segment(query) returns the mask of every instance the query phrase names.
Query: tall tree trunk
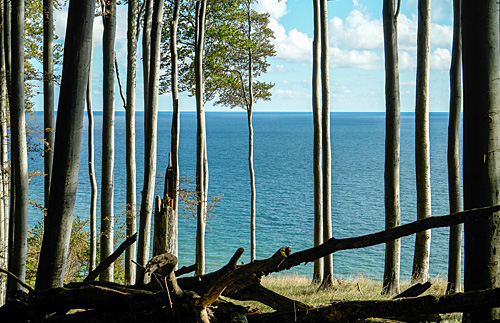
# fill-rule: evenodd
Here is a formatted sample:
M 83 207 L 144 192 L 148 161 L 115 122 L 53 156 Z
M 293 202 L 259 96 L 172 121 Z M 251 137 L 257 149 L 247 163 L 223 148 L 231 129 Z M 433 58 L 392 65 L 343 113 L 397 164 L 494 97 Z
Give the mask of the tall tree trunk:
M 449 193 L 450 213 L 456 213 L 462 210 L 460 179 L 459 140 L 462 97 L 462 93 L 461 89 L 462 83 L 461 31 L 461 0 L 454 0 L 454 11 L 453 38 L 452 59 L 450 71 L 450 111 L 448 133 L 448 150 L 447 154 L 448 162 L 448 183 Z M 462 231 L 462 224 L 450 227 L 449 255 L 448 270 L 448 280 L 447 293 L 461 292 L 461 253 Z
M 55 134 L 54 103 L 53 63 L 53 35 L 54 31 L 53 10 L 53 0 L 43 0 L 43 24 L 44 28 L 43 33 L 43 85 L 44 107 L 44 138 L 45 142 L 44 161 L 44 170 L 45 198 L 44 200 L 45 208 L 48 208 L 50 184 L 52 173 L 53 153 Z
M 157 124 L 158 102 L 159 75 L 160 57 L 160 48 L 161 32 L 164 2 L 163 0 L 156 0 L 154 4 L 152 23 L 153 29 L 151 35 L 151 54 L 150 58 L 151 66 L 149 80 L 148 105 L 147 109 L 148 121 L 145 138 L 148 138 L 145 144 L 144 182 L 140 214 L 140 224 L 139 245 L 140 247 L 138 255 L 138 261 L 141 265 L 145 265 L 149 259 L 150 249 L 150 244 L 151 216 L 153 209 L 153 205 L 156 168 L 157 144 Z M 139 278 L 144 275 L 138 275 Z
M 401 219 L 399 185 L 400 137 L 400 101 L 399 78 L 398 48 L 397 39 L 397 12 L 394 0 L 384 0 L 383 7 L 384 44 L 386 81 L 385 85 L 386 107 L 386 133 L 385 156 L 384 188 L 385 196 L 385 226 L 386 230 L 399 226 Z M 395 294 L 399 294 L 400 290 L 399 282 L 400 272 L 400 255 L 401 243 L 399 239 L 386 243 L 383 288 L 383 293 Z
M 127 43 L 127 64 L 126 107 L 126 170 L 127 174 L 126 201 L 126 234 L 128 238 L 137 232 L 136 217 L 136 167 L 135 144 L 135 111 L 136 97 L 135 93 L 136 89 L 137 50 L 137 41 L 138 37 L 137 30 L 137 0 L 129 0 L 128 5 L 128 20 Z M 136 275 L 135 265 L 131 262 L 136 260 L 136 245 L 135 243 L 126 249 L 125 256 L 125 284 L 134 284 Z
M 100 256 L 101 262 L 113 253 L 114 245 L 114 210 L 113 199 L 114 177 L 114 124 L 115 120 L 114 101 L 114 87 L 115 67 L 114 63 L 115 55 L 114 47 L 116 30 L 116 0 L 107 0 L 105 8 L 105 13 L 103 16 L 103 23 L 104 27 L 103 34 L 103 106 L 102 167 L 101 210 L 101 248 Z M 105 269 L 100 276 L 100 281 L 113 281 L 114 269 L 113 263 Z
M 206 161 L 206 137 L 205 122 L 204 99 L 203 61 L 203 55 L 205 35 L 205 24 L 206 0 L 201 0 L 196 3 L 196 29 L 195 52 L 195 67 L 196 89 L 197 125 L 197 150 L 196 173 L 196 191 L 198 195 L 197 214 L 196 251 L 196 265 L 197 263 L 196 275 L 200 275 L 204 274 L 205 266 L 205 252 L 204 248 L 206 217 L 206 175 L 206 169 L 205 165 Z
M 417 219 L 420 220 L 431 216 L 430 161 L 429 122 L 429 71 L 430 67 L 429 62 L 430 38 L 430 0 L 419 0 L 418 5 L 418 28 L 417 51 L 417 70 L 416 93 L 415 126 L 415 151 L 417 194 Z M 412 282 L 424 282 L 428 280 L 429 274 L 429 262 L 431 231 L 427 230 L 416 234 L 415 249 L 412 276 Z
M 149 84 L 150 68 L 151 46 L 151 32 L 152 26 L 153 4 L 153 0 L 145 0 L 145 8 L 143 33 L 142 44 L 143 71 L 144 95 L 144 129 L 145 133 L 148 122 L 148 117 L 147 112 L 148 102 Z
M 4 160 L 4 155 L 6 158 L 7 150 L 6 111 L 7 106 L 6 102 L 7 98 L 6 89 L 5 66 L 5 57 L 3 32 L 4 26 L 3 22 L 4 18 L 3 13 L 4 7 L 4 3 L 0 1 L 0 84 L 0 195 L 0 266 L 3 268 L 7 268 L 8 240 L 8 209 L 6 209 L 5 205 L 7 193 L 7 176 L 5 176 L 6 168 L 6 160 Z M 1 275 L 0 280 L 0 306 L 4 304 L 5 300 L 6 286 L 7 277 L 5 275 Z
M 498 152 L 500 147 L 500 74 L 499 31 L 499 9 L 497 1 L 485 1 L 479 5 L 477 1 L 463 0 L 462 13 L 464 117 L 463 154 L 464 208 L 466 209 L 499 204 L 500 178 L 499 168 L 500 158 Z M 500 236 L 499 227 L 500 215 L 497 211 L 489 220 L 473 222 L 465 224 L 465 291 L 486 289 L 500 286 L 499 268 L 500 264 Z M 488 321 L 494 319 L 499 319 L 498 309 L 475 311 L 470 314 L 472 322 Z
M 17 276 L 20 280 L 25 281 L 27 244 L 28 212 L 28 172 L 24 97 L 24 0 L 14 0 L 12 4 L 12 70 L 13 72 L 11 76 L 12 88 L 10 111 L 11 113 L 11 143 L 12 159 L 15 160 L 13 173 L 15 178 L 16 192 L 15 202 L 13 258 L 8 260 L 12 262 L 12 273 Z M 16 284 L 15 290 L 23 288 Z
M 251 189 L 251 261 L 256 260 L 256 193 L 255 176 L 253 154 L 253 138 L 254 134 L 252 122 L 254 100 L 253 85 L 253 58 L 252 49 L 249 47 L 248 57 L 249 61 L 248 66 L 248 89 L 249 97 L 247 109 L 247 118 L 249 134 L 249 153 L 248 157 Z M 249 43 L 252 39 L 252 28 L 251 5 L 251 0 L 247 4 L 247 12 L 248 34 L 247 36 Z
M 88 156 L 89 178 L 91 189 L 90 212 L 90 251 L 89 272 L 95 269 L 97 265 L 97 193 L 98 195 L 96 176 L 95 177 L 94 146 L 94 120 L 92 106 L 92 88 L 91 84 L 92 76 L 92 57 L 93 45 L 91 45 L 91 56 L 89 66 L 89 70 L 86 101 L 87 105 L 88 127 Z
M 329 76 L 329 62 L 328 55 L 329 51 L 328 32 L 328 23 L 327 0 L 320 0 L 321 37 L 321 70 L 322 92 L 322 145 L 323 153 L 322 157 L 323 163 L 323 241 L 329 240 L 332 236 L 331 205 L 331 154 L 330 131 L 330 99 Z M 331 254 L 324 258 L 324 270 L 323 287 L 329 287 L 333 286 L 333 258 Z
M 321 40 L 320 36 L 321 32 L 320 7 L 320 0 L 313 0 L 314 14 L 314 29 L 313 52 L 312 93 L 312 101 L 314 132 L 314 136 L 313 147 L 314 145 L 313 160 L 314 192 L 314 247 L 319 246 L 323 241 L 323 220 L 322 213 L 323 209 L 322 196 L 322 139 L 321 102 L 321 81 L 320 68 L 321 50 L 320 46 Z M 314 261 L 313 282 L 321 282 L 323 278 L 323 260 L 320 258 Z
M 180 8 L 180 0 L 174 0 L 173 5 L 173 14 L 170 26 L 170 40 L 171 62 L 171 88 L 173 109 L 172 120 L 171 138 L 172 166 L 173 170 L 175 173 L 175 196 L 174 200 L 173 211 L 168 219 L 167 251 L 170 253 L 178 257 L 178 199 L 179 177 L 179 148 L 180 126 L 180 116 L 178 82 L 178 64 L 177 41 L 177 32 Z
M 36 289 L 44 289 L 62 286 L 70 237 L 75 202 L 83 121 L 86 91 L 88 82 L 92 34 L 95 4 L 94 0 L 71 0 L 69 4 L 62 77 L 61 88 L 59 100 L 53 168 L 59 170 L 53 174 L 51 185 L 51 191 L 45 227 L 37 275 Z

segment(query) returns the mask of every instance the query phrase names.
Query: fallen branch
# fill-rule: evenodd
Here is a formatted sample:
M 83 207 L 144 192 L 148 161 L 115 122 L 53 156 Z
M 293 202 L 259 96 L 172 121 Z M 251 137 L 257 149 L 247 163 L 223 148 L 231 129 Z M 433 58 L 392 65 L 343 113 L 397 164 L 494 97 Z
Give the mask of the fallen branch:
M 28 285 L 22 281 L 16 276 L 12 273 L 4 269 L 0 268 L 0 272 L 1 272 L 9 276 L 13 279 L 19 284 L 30 292 L 31 292 L 35 291 Z
M 135 234 L 125 240 L 110 256 L 105 259 L 85 278 L 84 282 L 89 282 L 93 281 L 107 268 L 115 261 L 116 261 L 125 250 L 136 241 L 137 237 L 137 233 L 133 233 Z

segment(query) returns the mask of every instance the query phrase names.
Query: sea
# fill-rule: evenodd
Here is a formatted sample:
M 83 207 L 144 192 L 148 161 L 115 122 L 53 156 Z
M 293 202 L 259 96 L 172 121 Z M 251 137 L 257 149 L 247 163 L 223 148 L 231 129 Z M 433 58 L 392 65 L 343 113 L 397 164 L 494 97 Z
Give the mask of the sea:
M 254 114 L 254 162 L 256 182 L 256 253 L 258 260 L 269 257 L 283 246 L 290 246 L 292 253 L 313 247 L 313 119 L 311 113 L 281 113 L 261 112 Z M 384 167 L 385 113 L 331 113 L 332 174 L 332 228 L 334 238 L 346 238 L 384 231 Z M 240 260 L 247 263 L 250 259 L 250 182 L 248 164 L 248 133 L 246 112 L 206 112 L 206 121 L 209 176 L 209 197 L 222 196 L 219 204 L 211 214 L 208 223 L 206 237 L 206 272 L 213 271 L 225 264 L 239 247 L 247 249 Z M 430 113 L 430 130 L 432 215 L 444 215 L 449 213 L 446 158 L 448 113 Z M 402 224 L 416 221 L 416 185 L 414 149 L 415 118 L 413 113 L 401 113 L 400 195 Z M 365 248 L 338 252 L 333 255 L 334 273 L 337 277 L 361 275 L 377 280 L 382 279 L 384 264 L 384 244 Z M 115 230 L 123 229 L 126 193 L 125 144 L 125 112 L 116 112 L 115 131 L 114 199 L 116 220 Z M 181 115 L 179 164 L 184 187 L 193 188 L 195 180 L 196 150 L 196 113 L 184 111 Z M 87 156 L 88 119 L 86 115 L 82 141 L 75 215 L 85 218 L 89 217 L 90 201 L 90 189 Z M 430 264 L 430 277 L 447 276 L 449 228 L 432 229 Z M 160 112 L 158 120 L 157 193 L 163 192 L 163 175 L 168 165 L 168 155 L 170 150 L 171 112 Z M 185 212 L 179 220 L 179 266 L 190 265 L 195 262 L 195 243 L 196 221 Z M 139 202 L 143 185 L 144 145 L 144 114 L 138 111 L 136 118 L 137 197 Z M 401 263 L 401 276 L 408 279 L 411 275 L 415 236 L 402 238 Z M 95 164 L 99 191 L 101 174 L 102 112 L 95 112 Z M 43 202 L 43 177 L 35 177 L 30 183 L 30 200 Z M 29 162 L 30 171 L 43 170 L 43 160 L 40 153 L 31 152 Z M 294 267 L 289 273 L 312 276 L 312 263 Z M 38 208 L 32 207 L 29 212 L 29 223 L 32 227 L 44 217 Z M 37 111 L 29 124 L 43 130 L 43 113 Z

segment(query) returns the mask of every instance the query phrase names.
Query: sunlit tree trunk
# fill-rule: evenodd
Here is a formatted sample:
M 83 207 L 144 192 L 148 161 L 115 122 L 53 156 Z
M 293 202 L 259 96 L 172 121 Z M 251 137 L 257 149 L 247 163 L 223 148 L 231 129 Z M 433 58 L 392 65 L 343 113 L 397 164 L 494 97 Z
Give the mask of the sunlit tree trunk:
M 464 100 L 463 141 L 463 166 L 464 208 L 468 209 L 499 204 L 500 178 L 500 63 L 499 40 L 499 7 L 497 1 L 491 0 L 479 3 L 471 0 L 462 0 L 463 85 Z M 471 222 L 464 225 L 465 233 L 465 291 L 480 290 L 500 287 L 499 267 L 500 263 L 500 234 L 498 225 L 500 219 L 498 211 L 487 220 Z M 473 323 L 500 319 L 497 308 L 489 310 L 478 310 L 470 313 L 470 318 Z
M 205 266 L 205 252 L 204 248 L 206 217 L 206 175 L 206 135 L 205 122 L 204 99 L 203 64 L 203 55 L 205 36 L 205 24 L 206 0 L 201 0 L 196 3 L 196 29 L 195 52 L 195 67 L 196 89 L 197 125 L 197 151 L 196 174 L 196 191 L 198 195 L 197 214 L 196 252 L 196 265 L 197 263 L 196 275 L 200 275 L 204 274 Z
M 3 13 L 4 7 L 4 3 L 0 1 L 0 84 L 0 195 L 0 266 L 3 268 L 7 268 L 8 252 L 8 211 L 5 206 L 7 192 L 6 188 L 7 176 L 5 176 L 6 166 L 6 160 L 4 160 L 4 149 L 7 154 L 6 139 L 7 135 L 6 128 L 6 110 L 7 106 L 6 102 L 7 98 L 6 90 L 5 67 L 5 58 L 3 32 L 4 26 L 3 22 L 4 18 Z M 0 306 L 4 304 L 5 300 L 6 286 L 7 277 L 4 275 L 0 275 Z
M 400 150 L 400 101 L 399 78 L 398 48 L 397 39 L 397 12 L 394 0 L 384 0 L 383 9 L 384 43 L 386 84 L 385 82 L 386 110 L 386 133 L 385 156 L 384 188 L 385 194 L 385 228 L 390 229 L 400 225 L 401 218 L 400 209 L 399 178 Z M 401 246 L 400 239 L 386 243 L 383 288 L 383 293 L 394 294 L 398 294 L 400 290 L 399 284 L 400 270 L 400 250 Z
M 461 45 L 461 0 L 454 0 L 454 11 L 453 38 L 452 59 L 450 71 L 450 111 L 448 133 L 448 150 L 447 154 L 448 162 L 448 181 L 449 193 L 450 213 L 456 213 L 462 210 L 460 179 L 459 141 L 461 112 L 462 96 L 461 85 L 462 87 L 462 68 Z M 450 227 L 448 275 L 447 293 L 461 292 L 461 256 L 462 224 Z
M 160 59 L 160 48 L 161 32 L 164 2 L 163 0 L 156 0 L 154 4 L 152 23 L 153 28 L 151 34 L 151 54 L 150 58 L 151 66 L 149 80 L 148 105 L 147 109 L 148 121 L 145 138 L 148 138 L 145 144 L 145 162 L 144 167 L 145 171 L 140 216 L 140 233 L 139 237 L 143 239 L 142 241 L 143 249 L 139 249 L 138 260 L 141 265 L 145 265 L 149 258 L 151 221 L 151 216 L 153 209 L 154 190 L 156 171 L 157 141 L 157 124 L 158 102 L 159 75 Z M 138 244 L 141 245 L 141 239 Z
M 127 43 L 127 66 L 126 111 L 126 170 L 127 174 L 126 211 L 126 224 L 127 222 L 126 233 L 127 237 L 131 236 L 137 231 L 136 218 L 136 178 L 135 131 L 136 78 L 137 58 L 137 0 L 129 0 L 128 5 L 128 20 Z M 131 284 L 135 282 L 136 273 L 135 266 L 132 262 L 136 260 L 136 244 L 134 243 L 125 251 L 125 284 Z
M 91 51 L 91 57 L 89 66 L 89 70 L 86 101 L 87 105 L 88 129 L 88 156 L 89 178 L 91 187 L 90 210 L 90 256 L 89 267 L 90 271 L 94 270 L 97 265 L 97 193 L 98 195 L 97 184 L 95 173 L 94 152 L 95 151 L 94 144 L 94 119 L 92 107 L 92 88 L 91 84 L 92 76 L 92 49 Z
M 104 30 L 103 33 L 103 116 L 102 155 L 101 200 L 101 237 L 100 256 L 101 262 L 113 253 L 114 245 L 114 208 L 113 204 L 114 178 L 114 124 L 115 120 L 114 101 L 115 53 L 114 49 L 116 29 L 116 0 L 106 1 L 105 12 L 103 19 Z M 113 281 L 114 271 L 114 267 L 112 263 L 108 268 L 101 273 L 100 278 L 101 281 Z
M 88 82 L 95 4 L 94 0 L 71 0 L 68 9 L 68 22 L 65 40 L 63 69 L 56 127 L 57 131 L 55 140 L 54 161 L 53 168 L 59 170 L 53 174 L 50 191 L 49 209 L 47 215 L 37 275 L 36 289 L 44 289 L 62 286 L 64 277 L 67 254 L 70 238 L 77 187 L 79 160 L 86 92 Z
M 417 51 L 417 69 L 416 92 L 415 127 L 415 151 L 417 194 L 417 219 L 420 220 L 431 216 L 430 161 L 429 122 L 429 74 L 430 66 L 429 62 L 430 40 L 430 0 L 419 0 L 418 5 L 418 28 Z M 415 282 L 419 281 L 424 282 L 428 280 L 429 276 L 429 263 L 431 231 L 427 230 L 416 234 L 415 249 L 412 276 L 412 281 Z
M 12 273 L 17 276 L 20 280 L 25 281 L 27 244 L 28 214 L 28 171 L 25 116 L 24 93 L 24 0 L 16 0 L 12 2 L 12 22 L 11 27 L 12 31 L 11 38 L 12 53 L 11 96 L 10 106 L 11 120 L 11 146 L 12 158 L 15 162 L 13 172 L 16 187 L 15 190 L 14 237 L 13 246 L 13 258 L 9 259 L 12 264 Z M 17 284 L 12 284 L 13 290 L 23 289 Z
M 177 256 L 178 254 L 178 199 L 179 177 L 179 148 L 180 126 L 180 115 L 178 83 L 178 64 L 177 41 L 177 32 L 180 8 L 180 0 L 173 0 L 173 14 L 170 27 L 170 40 L 171 62 L 171 87 L 173 111 L 172 118 L 171 140 L 172 166 L 175 173 L 175 181 L 176 185 L 175 192 L 176 195 L 172 213 L 168 220 L 168 225 L 167 248 L 168 252 Z
M 43 0 L 43 24 L 44 28 L 43 33 L 43 85 L 44 107 L 44 138 L 45 142 L 44 161 L 44 170 L 45 198 L 44 200 L 45 208 L 48 208 L 48 203 L 50 186 L 50 182 L 52 174 L 53 152 L 55 134 L 54 103 L 53 63 L 53 35 L 54 31 L 53 10 L 53 0 Z
M 322 157 L 323 163 L 323 241 L 329 240 L 332 236 L 331 205 L 331 154 L 330 131 L 330 99 L 329 76 L 329 62 L 328 55 L 329 51 L 328 32 L 328 23 L 327 0 L 320 0 L 321 37 L 321 70 L 322 92 L 322 149 L 323 153 Z M 331 254 L 324 258 L 324 276 L 322 286 L 326 288 L 333 286 L 333 258 Z
M 148 123 L 147 110 L 148 104 L 149 82 L 150 68 L 151 46 L 151 30 L 152 26 L 153 4 L 153 0 L 145 0 L 145 5 L 144 22 L 142 44 L 142 51 L 143 73 L 144 99 L 144 130 L 145 132 Z M 146 137 L 145 140 L 149 140 Z
M 323 241 L 323 221 L 322 214 L 323 210 L 322 195 L 322 146 L 321 107 L 321 85 L 320 62 L 321 57 L 320 38 L 321 31 L 320 8 L 320 0 L 313 0 L 314 12 L 314 29 L 313 52 L 312 96 L 312 101 L 314 129 L 314 136 L 313 147 L 314 145 L 313 160 L 314 190 L 314 246 L 320 245 Z M 323 259 L 319 258 L 314 263 L 313 282 L 321 282 L 323 278 Z

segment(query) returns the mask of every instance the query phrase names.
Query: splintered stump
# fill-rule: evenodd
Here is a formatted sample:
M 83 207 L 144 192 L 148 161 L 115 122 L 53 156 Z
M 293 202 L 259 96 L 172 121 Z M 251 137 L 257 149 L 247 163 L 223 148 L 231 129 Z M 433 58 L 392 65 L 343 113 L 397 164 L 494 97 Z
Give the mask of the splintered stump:
M 143 272 L 154 277 L 148 285 L 123 286 L 115 283 L 93 281 L 100 271 L 115 260 L 106 260 L 81 283 L 70 283 L 64 287 L 45 290 L 33 290 L 26 287 L 30 292 L 11 295 L 5 305 L 0 308 L 0 322 L 23 322 L 27 321 L 46 322 L 228 322 L 349 322 L 380 318 L 406 321 L 409 317 L 434 318 L 436 314 L 468 311 L 472 309 L 500 307 L 500 289 L 496 289 L 455 294 L 441 297 L 419 296 L 428 286 L 417 286 L 391 300 L 361 301 L 343 301 L 320 307 L 313 307 L 287 298 L 265 288 L 260 283 L 262 276 L 284 270 L 305 262 L 309 262 L 336 251 L 364 247 L 386 242 L 427 229 L 487 218 L 492 212 L 499 211 L 500 207 L 466 211 L 452 215 L 430 218 L 378 233 L 350 239 L 330 239 L 318 247 L 292 254 L 289 247 L 282 247 L 270 258 L 241 265 L 237 264 L 243 252 L 242 248 L 238 249 L 226 265 L 214 272 L 200 277 L 178 277 L 183 273 L 189 272 L 190 268 L 184 267 L 174 273 L 178 259 L 169 252 L 153 257 Z M 276 311 L 271 313 L 248 315 L 248 309 L 221 299 L 220 296 L 240 300 L 255 300 L 272 307 Z M 117 258 L 123 249 L 134 240 L 134 235 L 122 244 L 112 256 Z

